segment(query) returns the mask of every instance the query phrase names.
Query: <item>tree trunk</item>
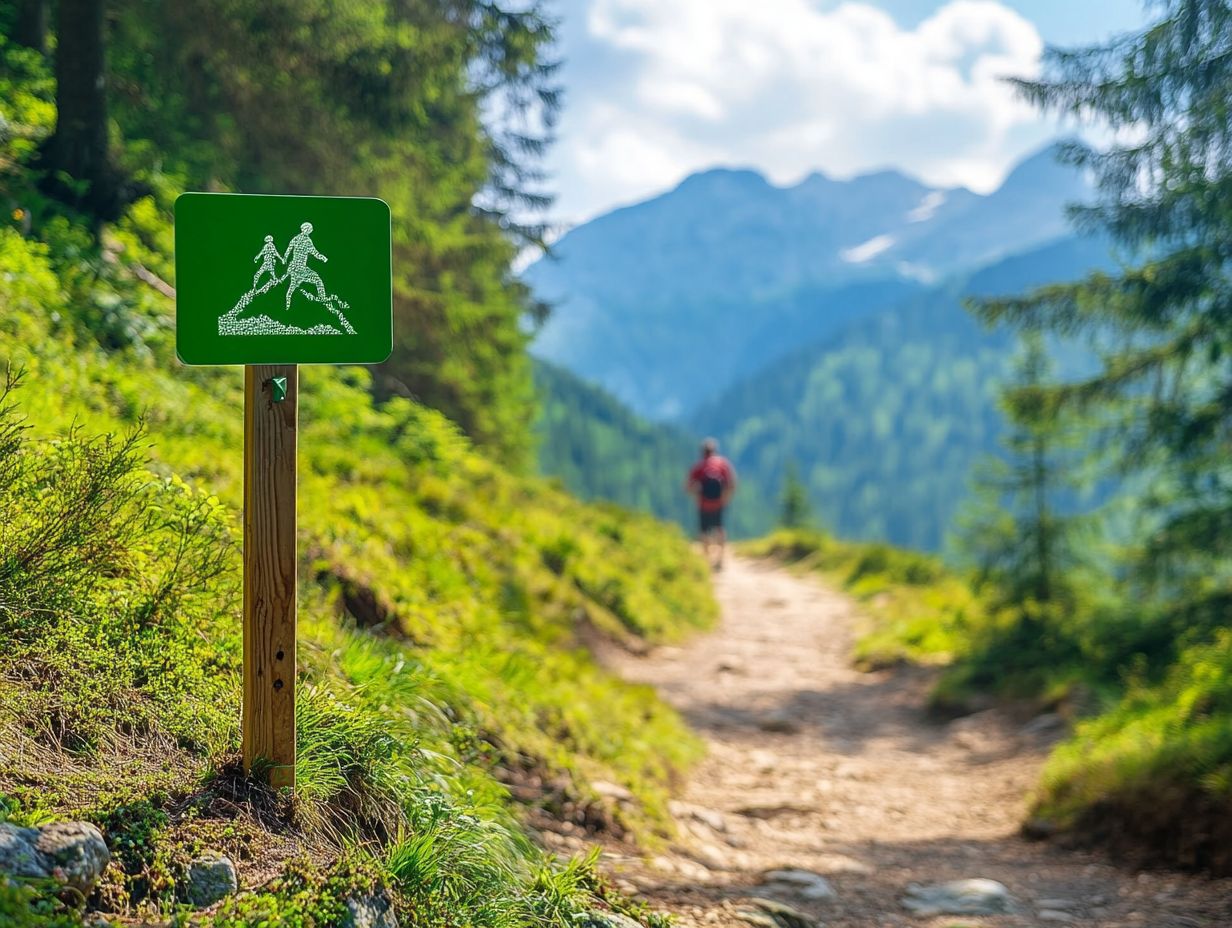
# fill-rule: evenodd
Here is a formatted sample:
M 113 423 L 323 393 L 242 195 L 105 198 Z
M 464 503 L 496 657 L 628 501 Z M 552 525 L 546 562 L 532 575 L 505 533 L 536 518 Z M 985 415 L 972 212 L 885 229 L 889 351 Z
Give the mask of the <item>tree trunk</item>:
M 88 210 L 101 219 L 115 218 L 119 208 L 118 180 L 109 163 L 108 125 L 106 93 L 104 0 L 59 0 L 57 19 L 57 48 L 55 56 L 57 120 L 56 129 L 45 151 L 45 165 L 51 172 L 50 182 L 61 190 L 56 194 L 71 205 Z M 68 175 L 76 183 L 66 186 L 59 183 L 58 172 Z M 77 184 L 85 184 L 85 190 L 77 189 Z
M 48 22 L 48 0 L 19 0 L 16 20 L 14 24 L 12 39 L 19 44 L 45 54 Z

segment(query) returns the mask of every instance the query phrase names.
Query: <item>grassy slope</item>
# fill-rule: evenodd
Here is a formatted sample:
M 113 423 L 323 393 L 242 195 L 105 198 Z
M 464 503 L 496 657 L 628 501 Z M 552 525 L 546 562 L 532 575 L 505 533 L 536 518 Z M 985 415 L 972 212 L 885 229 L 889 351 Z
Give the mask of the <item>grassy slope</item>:
M 934 707 L 944 712 L 967 711 L 992 695 L 1079 714 L 1072 736 L 1055 750 L 1042 775 L 1031 813 L 1035 828 L 1065 831 L 1134 849 L 1166 863 L 1232 874 L 1232 636 L 1224 632 L 1212 643 L 1183 648 L 1162 678 L 1144 674 L 1141 650 L 1153 640 L 1147 621 L 1104 614 L 1067 618 L 1061 641 L 1042 643 L 1009 616 L 993 613 L 961 576 L 945 568 L 936 558 L 883 545 L 842 542 L 813 531 L 780 531 L 743 547 L 749 554 L 774 557 L 819 572 L 863 601 L 871 621 L 857 645 L 856 660 L 866 667 L 882 666 L 901 660 L 945 666 L 933 695 Z M 1067 660 L 1037 659 L 1040 654 L 1073 653 Z
M 25 569 L 0 579 L 0 787 L 9 816 L 22 821 L 79 814 L 99 823 L 120 853 L 99 901 L 114 910 L 172 905 L 169 880 L 194 846 L 222 845 L 259 872 L 266 847 L 282 856 L 307 848 L 319 861 L 362 844 L 417 924 L 433 925 L 462 914 L 476 925 L 556 924 L 576 907 L 598 903 L 590 876 L 537 869 L 503 780 L 525 799 L 587 826 L 646 829 L 660 822 L 668 777 L 697 751 L 681 722 L 646 689 L 625 685 L 600 671 L 580 643 L 590 633 L 668 639 L 706 625 L 715 615 L 705 571 L 678 531 L 610 507 L 582 505 L 541 481 L 517 477 L 475 453 L 447 420 L 404 400 L 373 406 L 364 370 L 321 367 L 301 371 L 300 489 L 301 635 L 298 791 L 292 808 L 273 797 L 236 802 L 239 643 L 237 514 L 240 497 L 242 382 L 239 369 L 187 369 L 173 360 L 171 303 L 132 275 L 137 264 L 169 279 L 170 228 L 148 200 L 117 230 L 102 263 L 83 262 L 71 227 L 51 227 L 49 249 L 0 230 L 0 362 L 25 368 L 25 384 L 14 393 L 29 429 L 17 460 L 25 479 L 8 484 L 2 503 L 28 523 L 0 544 L 0 563 L 20 564 L 21 544 L 102 504 L 96 491 L 114 470 L 111 518 L 83 528 L 81 542 L 120 526 L 103 544 L 69 545 L 59 564 L 72 583 Z M 280 911 L 338 901 L 335 874 L 292 870 L 264 904 Z M 610 808 L 588 785 L 597 778 L 627 784 L 640 803 Z M 127 433 L 140 419 L 146 431 L 132 452 L 89 436 Z

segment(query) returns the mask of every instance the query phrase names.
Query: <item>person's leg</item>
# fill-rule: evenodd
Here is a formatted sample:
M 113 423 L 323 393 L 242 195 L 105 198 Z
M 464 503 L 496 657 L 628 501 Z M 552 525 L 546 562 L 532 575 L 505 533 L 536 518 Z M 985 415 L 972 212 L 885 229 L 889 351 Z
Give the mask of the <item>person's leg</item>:
M 298 289 L 302 281 L 301 277 L 297 275 L 292 275 L 286 291 L 285 309 L 289 310 L 293 296 Z
M 722 551 L 720 538 L 721 526 L 721 513 L 714 511 L 702 511 L 701 516 L 702 535 L 704 540 L 703 545 L 703 553 L 707 560 L 714 567 L 716 563 L 712 554 L 712 549 L 716 543 L 720 543 L 718 566 L 721 567 Z
M 316 288 L 319 300 L 324 303 L 328 301 L 328 295 L 324 287 L 323 282 L 319 275 L 313 273 L 309 281 L 315 288 Z

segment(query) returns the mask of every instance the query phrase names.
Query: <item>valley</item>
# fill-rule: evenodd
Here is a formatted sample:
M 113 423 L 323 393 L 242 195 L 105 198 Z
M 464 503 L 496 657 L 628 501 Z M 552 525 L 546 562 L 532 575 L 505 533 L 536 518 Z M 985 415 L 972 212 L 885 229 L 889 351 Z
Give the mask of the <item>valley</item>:
M 793 188 L 775 188 L 751 172 L 711 171 L 654 200 L 601 217 L 563 237 L 553 256 L 529 268 L 524 279 L 555 309 L 531 348 L 539 357 L 606 391 L 648 435 L 660 423 L 674 448 L 713 434 L 736 466 L 743 486 L 730 523 L 738 536 L 752 537 L 774 527 L 786 471 L 799 472 L 821 524 L 843 536 L 940 550 L 969 491 L 968 477 L 975 463 L 995 450 L 1001 419 L 996 397 L 1016 351 L 1012 336 L 985 328 L 967 311 L 967 301 L 1075 279 L 1116 264 L 1106 239 L 1078 237 L 1067 227 L 1066 204 L 1090 192 L 1078 172 L 1057 163 L 1054 148 L 1026 160 L 990 195 L 928 189 L 890 171 L 838 183 L 815 175 Z M 586 443 L 584 417 L 541 422 L 541 448 L 572 447 L 568 464 L 552 451 L 541 455 L 540 468 L 582 495 L 613 500 L 692 525 L 677 491 L 690 449 L 635 466 L 596 454 Z M 540 386 L 548 401 L 576 407 L 582 385 L 555 380 Z M 606 468 L 622 468 L 621 487 L 613 486 Z M 1071 351 L 1064 360 L 1073 370 L 1083 359 Z

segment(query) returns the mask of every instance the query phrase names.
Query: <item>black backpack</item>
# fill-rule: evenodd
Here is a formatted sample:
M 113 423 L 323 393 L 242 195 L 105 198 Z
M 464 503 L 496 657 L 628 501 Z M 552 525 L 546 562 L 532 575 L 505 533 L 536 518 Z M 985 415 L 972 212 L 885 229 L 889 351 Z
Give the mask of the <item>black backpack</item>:
M 716 501 L 721 499 L 723 495 L 725 481 L 714 474 L 703 471 L 700 482 L 701 494 L 702 498 L 709 501 Z

